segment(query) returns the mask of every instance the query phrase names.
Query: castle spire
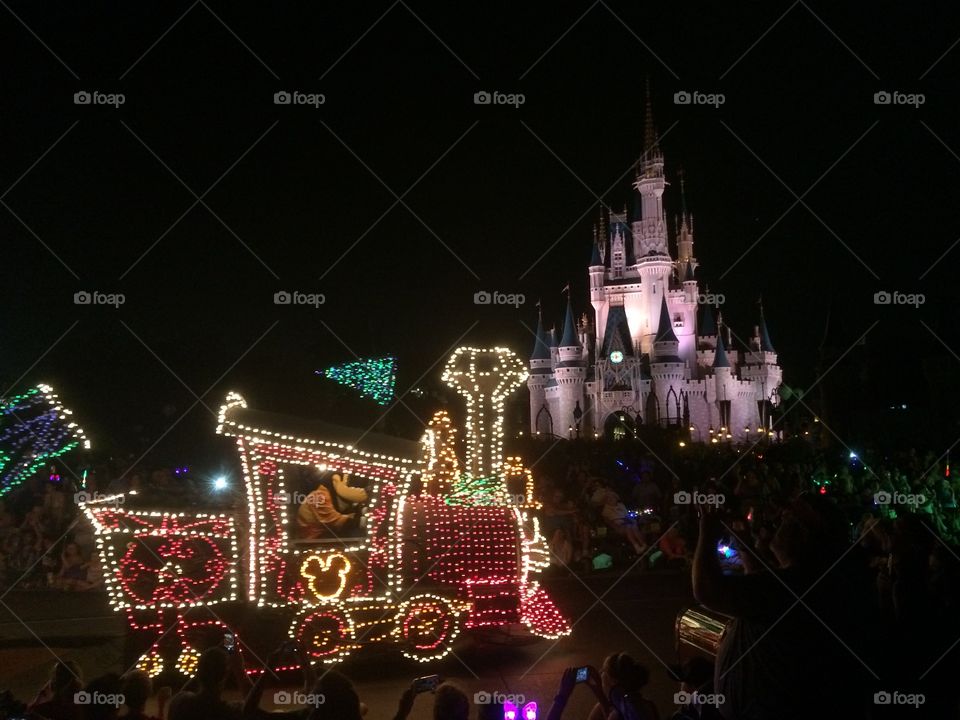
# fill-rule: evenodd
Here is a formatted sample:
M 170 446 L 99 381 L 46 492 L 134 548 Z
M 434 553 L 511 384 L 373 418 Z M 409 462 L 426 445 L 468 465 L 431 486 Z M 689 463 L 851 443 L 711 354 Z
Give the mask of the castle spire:
M 652 96 L 650 86 L 649 74 L 646 78 L 646 86 L 645 125 L 644 148 L 645 154 L 650 155 L 659 154 L 659 148 L 653 116 L 652 103 Z
M 530 360 L 549 360 L 551 356 L 546 333 L 543 328 L 542 315 L 542 309 L 539 300 L 537 304 L 538 310 L 538 321 L 537 325 L 535 345 Z
M 729 359 L 727 355 L 722 331 L 717 333 L 717 341 L 713 365 L 714 368 L 724 367 L 729 368 L 730 364 Z
M 639 164 L 638 171 L 638 177 L 663 177 L 663 157 L 661 152 L 654 122 L 652 104 L 652 94 L 650 88 L 649 76 L 646 78 L 646 98 L 643 155 Z
M 568 291 L 568 300 L 563 333 L 559 347 L 580 347 L 579 338 L 577 334 L 574 319 L 571 299 Z
M 655 342 L 678 342 L 669 313 L 666 300 L 666 295 L 662 295 L 660 315 L 657 334 L 655 338 Z
M 760 350 L 764 352 L 776 352 L 772 345 L 767 327 L 763 310 L 762 299 L 759 301 L 760 309 L 760 326 L 759 330 L 760 338 Z
M 681 199 L 681 217 L 685 223 L 688 213 L 685 192 L 685 175 L 683 170 L 681 167 L 678 173 L 680 181 Z

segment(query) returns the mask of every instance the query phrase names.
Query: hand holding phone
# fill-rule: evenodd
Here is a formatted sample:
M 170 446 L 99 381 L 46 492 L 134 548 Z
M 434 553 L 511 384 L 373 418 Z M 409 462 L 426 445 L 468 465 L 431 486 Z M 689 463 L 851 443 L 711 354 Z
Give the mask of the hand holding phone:
M 412 686 L 415 693 L 418 694 L 425 692 L 434 692 L 440 683 L 440 676 L 435 674 L 433 675 L 423 676 L 415 679 Z

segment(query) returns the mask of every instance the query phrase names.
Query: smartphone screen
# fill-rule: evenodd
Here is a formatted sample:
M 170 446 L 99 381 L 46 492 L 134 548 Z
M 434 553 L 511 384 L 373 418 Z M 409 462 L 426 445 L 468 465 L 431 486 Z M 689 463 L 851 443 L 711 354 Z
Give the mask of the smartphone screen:
M 416 693 L 431 692 L 436 690 L 440 683 L 439 675 L 430 675 L 417 678 L 414 682 L 414 688 Z
M 223 645 L 226 650 L 231 653 L 235 650 L 235 636 L 233 632 L 227 631 L 224 635 Z
M 584 666 L 577 669 L 576 674 L 576 682 L 581 683 L 586 681 L 588 677 L 588 667 Z

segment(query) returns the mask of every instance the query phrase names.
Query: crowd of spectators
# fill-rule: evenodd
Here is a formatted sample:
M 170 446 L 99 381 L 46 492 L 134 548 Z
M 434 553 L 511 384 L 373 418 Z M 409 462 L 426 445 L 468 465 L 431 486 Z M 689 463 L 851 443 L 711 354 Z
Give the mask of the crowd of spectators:
M 559 463 L 545 462 L 536 477 L 542 525 L 558 571 L 590 572 L 614 565 L 690 572 L 695 600 L 729 619 L 717 654 L 676 670 L 679 692 L 715 693 L 725 704 L 680 709 L 680 718 L 802 718 L 829 708 L 839 717 L 885 717 L 883 697 L 924 698 L 914 717 L 954 717 L 958 708 L 951 681 L 960 667 L 955 639 L 960 636 L 960 514 L 956 503 L 960 487 L 946 459 L 910 452 L 887 455 L 842 451 L 798 454 L 791 447 L 707 448 L 671 455 L 669 463 L 649 453 L 567 456 Z M 65 486 L 48 480 L 33 486 L 29 502 L 0 508 L 0 534 L 5 569 L 21 569 L 31 561 L 43 568 L 46 587 L 81 589 L 96 588 L 88 542 L 80 526 L 65 534 L 54 552 L 49 552 L 73 517 L 73 503 Z M 597 699 L 591 718 L 658 718 L 657 708 L 643 696 L 647 670 L 628 655 L 614 654 L 595 667 L 571 668 L 560 678 L 548 719 L 560 720 L 569 696 L 580 684 Z M 219 695 L 236 659 L 218 648 L 205 653 L 195 682 L 172 699 L 167 720 L 258 716 L 266 674 L 250 688 L 244 707 L 228 707 Z M 286 713 L 303 720 L 360 718 L 364 704 L 348 679 L 334 671 L 305 679 L 305 688 L 328 698 L 324 705 Z M 453 684 L 431 688 L 436 718 L 466 718 L 474 704 Z M 81 714 L 59 716 L 58 691 L 76 669 L 57 670 L 43 699 L 32 704 L 34 715 L 54 720 L 86 720 Z M 399 698 L 396 719 L 407 718 L 422 688 L 412 685 Z M 153 482 L 131 473 L 125 487 L 106 485 L 106 492 L 135 489 L 146 494 Z M 95 681 L 109 690 L 134 680 L 109 676 Z M 144 714 L 144 705 L 135 700 L 121 716 Z M 501 708 L 477 707 L 491 717 L 503 717 Z M 157 476 L 155 488 L 171 482 Z
M 124 674 L 108 673 L 85 682 L 82 668 L 74 661 L 56 661 L 47 682 L 29 703 L 18 703 L 6 693 L 0 698 L 0 719 L 43 720 L 359 720 L 368 716 L 368 707 L 349 678 L 338 670 L 326 669 L 320 672 L 306 661 L 302 647 L 285 641 L 264 661 L 265 670 L 252 683 L 244 669 L 243 651 L 229 652 L 219 645 L 206 649 L 199 658 L 196 674 L 175 693 L 167 686 L 156 688 L 147 673 L 137 669 Z M 590 664 L 563 672 L 551 705 L 539 712 L 549 720 L 561 720 L 575 688 L 581 684 L 592 694 L 594 703 L 587 720 L 659 720 L 658 708 L 642 694 L 648 680 L 648 670 L 625 652 L 608 655 L 598 669 Z M 512 706 L 507 698 L 485 697 L 481 703 L 453 682 L 441 682 L 437 675 L 418 678 L 401 690 L 392 720 L 406 720 L 417 704 L 429 703 L 431 717 L 437 720 L 504 720 Z M 288 678 L 282 678 L 275 671 L 289 655 L 298 656 L 302 677 L 301 689 L 290 691 Z M 516 720 L 527 720 L 525 699 L 518 699 Z M 284 687 L 265 697 L 266 687 Z M 242 699 L 230 702 L 231 695 Z
M 54 465 L 44 467 L 0 500 L 0 586 L 6 589 L 31 590 L 98 591 L 104 588 L 102 569 L 90 523 L 78 521 L 78 501 L 121 493 L 130 493 L 127 498 L 144 504 L 157 503 L 164 505 L 222 502 L 224 498 L 210 498 L 209 485 L 192 476 L 188 468 L 131 469 L 120 462 L 110 460 L 88 468 L 79 475 Z

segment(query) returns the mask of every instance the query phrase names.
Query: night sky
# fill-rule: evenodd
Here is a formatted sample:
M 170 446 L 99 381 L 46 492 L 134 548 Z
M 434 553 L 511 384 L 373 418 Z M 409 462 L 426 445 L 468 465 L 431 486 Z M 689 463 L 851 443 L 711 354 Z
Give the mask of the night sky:
M 437 387 L 441 362 L 458 343 L 503 343 L 528 356 L 540 298 L 548 325 L 560 320 L 568 281 L 578 313 L 588 309 L 586 266 L 599 199 L 618 211 L 629 199 L 634 164 L 643 150 L 644 87 L 648 77 L 669 180 L 668 215 L 679 211 L 679 171 L 685 175 L 702 281 L 728 298 L 723 317 L 745 339 L 757 320 L 760 295 L 788 385 L 807 389 L 824 375 L 811 399 L 846 442 L 908 426 L 943 451 L 960 433 L 953 407 L 960 365 L 952 283 L 960 235 L 960 131 L 956 122 L 960 19 L 932 6 L 885 3 L 479 3 L 475 4 L 357 3 L 254 6 L 209 1 L 144 4 L 13 2 L 0 9 L 4 54 L 0 124 L 0 230 L 5 251 L 0 367 L 3 391 L 43 380 L 56 386 L 97 444 L 139 453 L 154 444 L 158 460 L 188 459 L 214 448 L 214 412 L 228 389 L 240 390 L 255 407 L 363 424 L 378 413 L 312 374 L 317 367 L 390 352 L 400 357 L 399 389 Z M 439 398 L 407 396 L 383 429 L 407 434 Z M 326 295 L 322 308 L 276 306 L 272 296 L 281 289 Z M 881 290 L 926 294 L 922 308 L 875 306 L 872 297 Z M 74 292 L 124 293 L 120 309 L 74 305 Z M 525 294 L 521 308 L 474 305 L 477 290 Z M 475 92 L 523 93 L 521 108 L 473 104 Z M 274 105 L 277 91 L 324 94 L 322 107 Z M 677 91 L 724 94 L 721 108 L 674 104 Z M 878 91 L 924 94 L 922 107 L 876 105 Z M 73 104 L 78 91 L 124 94 L 121 107 Z M 890 416 L 891 404 L 908 404 L 907 415 Z

